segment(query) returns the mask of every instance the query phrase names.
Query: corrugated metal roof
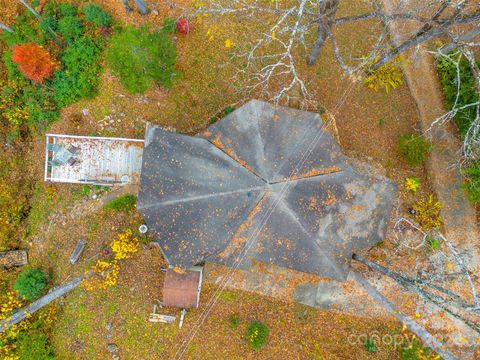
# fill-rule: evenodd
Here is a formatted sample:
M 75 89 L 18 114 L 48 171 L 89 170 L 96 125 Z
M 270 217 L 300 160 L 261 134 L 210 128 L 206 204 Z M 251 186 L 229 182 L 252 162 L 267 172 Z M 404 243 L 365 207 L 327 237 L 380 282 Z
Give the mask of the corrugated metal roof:
M 181 308 L 197 308 L 198 305 L 201 276 L 201 271 L 188 270 L 183 273 L 178 272 L 171 269 L 167 269 L 164 281 L 163 296 L 163 305 Z
M 274 106 L 260 101 L 251 101 L 195 137 L 168 132 L 153 127 L 146 136 L 151 140 L 144 151 L 138 207 L 171 266 L 188 268 L 202 261 L 212 261 L 232 266 L 249 267 L 252 259 L 343 281 L 347 276 L 352 253 L 359 249 L 372 246 L 383 239 L 396 190 L 395 186 L 386 179 L 379 179 L 360 173 L 352 166 L 330 134 L 323 130 L 324 125 L 318 114 Z

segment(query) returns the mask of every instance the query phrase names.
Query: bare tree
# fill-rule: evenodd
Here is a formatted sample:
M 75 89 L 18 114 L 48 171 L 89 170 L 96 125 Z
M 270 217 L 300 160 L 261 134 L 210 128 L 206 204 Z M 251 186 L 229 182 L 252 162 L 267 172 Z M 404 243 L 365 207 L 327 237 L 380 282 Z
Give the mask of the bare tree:
M 251 81 L 248 90 L 262 90 L 268 93 L 269 85 L 279 79 L 285 85 L 270 98 L 277 102 L 282 98 L 287 97 L 293 91 L 299 92 L 301 96 L 308 97 L 309 93 L 305 81 L 300 75 L 298 69 L 298 61 L 305 61 L 311 65 L 315 64 L 328 40 L 332 44 L 336 62 L 349 75 L 361 75 L 373 71 L 420 44 L 441 37 L 446 37 L 451 40 L 460 39 L 461 26 L 480 23 L 480 9 L 470 0 L 455 1 L 445 0 L 433 0 L 412 9 L 404 8 L 404 1 L 399 1 L 393 12 L 387 13 L 381 6 L 379 0 L 370 0 L 371 11 L 356 15 L 337 16 L 338 9 L 346 2 L 341 0 L 275 0 L 271 1 L 225 0 L 206 0 L 198 3 L 192 15 L 212 14 L 215 22 L 221 22 L 223 18 L 230 18 L 261 27 L 257 37 L 249 38 L 247 44 L 239 44 L 237 57 L 244 60 L 247 66 L 242 66 L 242 74 L 247 75 Z M 367 54 L 359 59 L 346 58 L 338 44 L 336 35 L 343 25 L 373 20 L 380 29 Z M 392 47 L 388 37 L 388 24 L 393 21 L 400 21 L 415 25 L 420 29 L 396 47 Z M 299 54 L 303 51 L 307 52 L 306 60 L 299 58 Z M 192 14 L 191 9 L 183 8 L 184 14 Z M 178 8 L 176 4 L 171 5 Z
M 369 267 L 373 271 L 386 276 L 394 280 L 405 289 L 415 294 L 426 303 L 433 304 L 457 320 L 461 321 L 480 336 L 480 306 L 478 292 L 476 285 L 476 277 L 469 269 L 469 258 L 466 254 L 462 254 L 443 234 L 435 230 L 428 232 L 423 231 L 418 225 L 405 218 L 399 218 L 394 227 L 395 234 L 397 239 L 396 250 L 392 252 L 386 253 L 387 257 L 385 266 L 365 258 L 357 254 L 352 255 L 354 260 Z M 415 258 L 416 262 L 415 268 L 409 270 L 410 274 L 390 268 L 389 264 L 398 251 L 407 251 L 407 255 L 411 258 Z M 445 244 L 442 250 L 438 250 L 434 255 L 429 250 L 431 241 L 436 241 L 438 245 Z M 455 292 L 452 288 L 452 281 L 462 285 L 460 294 Z M 410 238 L 404 234 L 408 228 L 409 232 L 418 235 Z M 417 254 L 422 251 L 429 255 L 421 257 Z
M 1 29 L 8 32 L 12 33 L 14 32 L 11 28 L 6 25 L 2 23 L 0 23 L 0 29 Z

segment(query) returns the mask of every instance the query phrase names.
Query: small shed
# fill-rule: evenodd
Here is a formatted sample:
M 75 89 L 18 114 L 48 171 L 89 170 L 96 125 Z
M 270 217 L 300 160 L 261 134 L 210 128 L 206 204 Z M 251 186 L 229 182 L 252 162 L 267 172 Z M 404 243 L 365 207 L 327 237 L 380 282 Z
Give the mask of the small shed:
M 181 308 L 185 309 L 190 308 L 198 308 L 202 281 L 202 268 L 198 267 L 194 267 L 194 268 L 181 272 L 171 268 L 167 269 L 165 276 L 163 292 L 163 305 L 165 306 Z

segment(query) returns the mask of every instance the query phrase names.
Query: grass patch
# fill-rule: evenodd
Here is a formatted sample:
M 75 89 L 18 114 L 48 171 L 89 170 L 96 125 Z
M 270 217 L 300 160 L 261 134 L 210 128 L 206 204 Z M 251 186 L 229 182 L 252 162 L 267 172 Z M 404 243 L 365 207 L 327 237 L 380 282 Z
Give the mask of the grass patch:
M 26 237 L 30 237 L 37 233 L 40 229 L 42 225 L 46 220 L 50 212 L 50 208 L 46 194 L 45 188 L 41 182 L 37 182 L 34 191 L 32 201 L 32 205 L 29 212 L 27 220 Z
M 226 290 L 222 290 L 220 293 L 219 297 L 223 300 L 228 301 L 236 301 L 238 298 L 238 294 L 232 291 Z
M 107 210 L 115 212 L 129 212 L 134 210 L 136 206 L 136 199 L 135 195 L 131 194 L 127 194 L 117 198 L 106 204 L 104 208 Z

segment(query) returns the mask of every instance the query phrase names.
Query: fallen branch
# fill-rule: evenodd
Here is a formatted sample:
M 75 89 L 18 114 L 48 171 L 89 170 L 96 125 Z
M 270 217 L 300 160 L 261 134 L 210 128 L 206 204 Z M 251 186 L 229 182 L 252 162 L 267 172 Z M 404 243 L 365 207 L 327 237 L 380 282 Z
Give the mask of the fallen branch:
M 451 352 L 446 349 L 445 345 L 440 342 L 425 329 L 409 317 L 403 314 L 398 307 L 397 307 L 388 299 L 376 290 L 369 282 L 356 272 L 352 271 L 350 272 L 355 281 L 361 285 L 369 295 L 379 303 L 391 314 L 406 326 L 411 331 L 422 340 L 424 344 L 431 348 L 445 360 L 452 360 L 457 359 Z
M 23 308 L 16 312 L 9 318 L 0 322 L 0 333 L 12 326 L 18 323 L 25 318 L 35 312 L 42 308 L 54 300 L 60 297 L 74 289 L 79 286 L 85 276 L 82 274 L 66 284 L 55 288 L 47 294 L 41 298 L 35 301 L 30 305 Z

